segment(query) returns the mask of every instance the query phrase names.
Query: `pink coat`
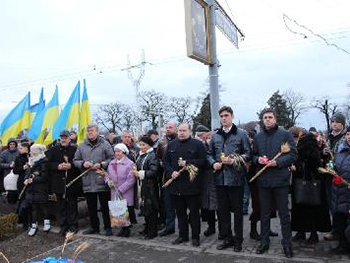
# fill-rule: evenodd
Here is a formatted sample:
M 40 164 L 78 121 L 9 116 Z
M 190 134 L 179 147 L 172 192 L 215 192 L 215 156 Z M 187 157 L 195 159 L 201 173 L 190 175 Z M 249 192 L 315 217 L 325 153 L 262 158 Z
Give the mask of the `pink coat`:
M 134 206 L 134 185 L 136 181 L 134 174 L 132 172 L 132 168 L 134 164 L 130 159 L 125 156 L 118 164 L 116 159 L 113 159 L 109 164 L 107 171 L 109 175 L 110 179 L 114 181 L 115 186 L 121 193 L 123 198 L 127 199 L 127 206 Z M 115 196 L 116 192 L 112 187 L 111 189 L 111 199 L 115 201 Z M 108 179 L 106 176 L 106 183 Z

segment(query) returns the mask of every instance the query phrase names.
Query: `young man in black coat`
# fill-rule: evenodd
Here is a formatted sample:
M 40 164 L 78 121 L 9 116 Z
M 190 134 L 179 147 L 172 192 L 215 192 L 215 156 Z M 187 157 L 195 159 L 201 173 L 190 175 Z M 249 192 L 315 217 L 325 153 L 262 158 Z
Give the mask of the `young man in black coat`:
M 276 202 L 277 208 L 281 223 L 282 240 L 282 244 L 285 256 L 289 258 L 293 257 L 292 244 L 291 246 L 292 237 L 291 222 L 288 207 L 288 199 L 290 180 L 290 172 L 289 168 L 297 159 L 297 150 L 291 133 L 278 127 L 276 115 L 275 111 L 271 109 L 265 109 L 262 114 L 262 118 L 264 126 L 262 131 L 259 132 L 255 138 L 253 145 L 253 162 L 261 167 L 265 166 L 269 167 L 258 177 L 258 183 L 261 212 L 261 243 L 256 252 L 258 254 L 264 254 L 269 248 L 270 238 L 269 240 L 270 224 L 271 201 L 273 197 Z M 290 151 L 283 154 L 275 160 L 273 160 L 274 156 L 281 151 L 281 144 L 288 143 L 290 147 Z
M 200 244 L 199 238 L 200 232 L 200 213 L 199 213 L 201 205 L 201 169 L 205 168 L 206 160 L 206 150 L 202 142 L 191 137 L 191 126 L 187 123 L 181 123 L 178 128 L 178 137 L 169 143 L 163 160 L 165 172 L 165 176 L 168 181 L 171 178 L 175 179 L 169 187 L 169 190 L 175 201 L 176 212 L 178 220 L 179 236 L 172 244 L 180 244 L 189 240 L 189 222 L 192 230 L 192 242 L 193 246 L 199 246 Z M 190 180 L 188 171 L 185 171 L 179 174 L 179 170 L 189 164 L 191 164 L 199 169 L 197 176 L 192 180 Z M 187 210 L 188 208 L 190 212 L 190 218 L 188 217 Z
M 50 172 L 49 180 L 50 192 L 55 194 L 57 198 L 56 216 L 61 228 L 60 234 L 64 236 L 67 231 L 78 232 L 78 213 L 77 198 L 79 194 L 82 194 L 82 184 L 80 179 L 74 183 L 67 189 L 66 185 L 78 176 L 79 172 L 73 164 L 73 160 L 77 147 L 71 144 L 70 134 L 68 130 L 63 130 L 60 134 L 60 143 L 49 150 L 47 154 L 48 158 L 48 165 Z

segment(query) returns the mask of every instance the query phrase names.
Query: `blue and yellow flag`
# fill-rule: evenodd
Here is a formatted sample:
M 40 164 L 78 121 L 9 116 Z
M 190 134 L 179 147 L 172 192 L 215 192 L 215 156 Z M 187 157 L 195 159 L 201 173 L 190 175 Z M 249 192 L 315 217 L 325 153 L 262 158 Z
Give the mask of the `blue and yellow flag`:
M 86 136 L 86 127 L 91 124 L 91 114 L 89 104 L 88 96 L 86 87 L 86 83 L 85 79 L 83 80 L 84 86 L 82 98 L 82 102 L 80 114 L 79 126 L 78 139 L 77 143 L 79 144 L 84 141 L 84 140 Z
M 80 99 L 80 81 L 79 81 L 76 86 L 71 95 L 67 103 L 64 108 L 61 112 L 52 129 L 46 138 L 44 144 L 49 144 L 55 140 L 59 138 L 60 132 L 65 129 L 71 129 L 79 126 Z
M 18 104 L 6 117 L 3 121 L 0 127 L 0 136 L 2 140 L 3 144 L 8 144 L 7 143 L 10 138 L 14 138 L 17 137 L 20 132 L 24 130 L 29 128 L 30 124 L 30 92 L 28 92 L 28 93 Z
M 57 85 L 55 91 L 51 100 L 43 110 L 37 113 L 27 134 L 28 137 L 36 143 L 38 144 L 42 144 L 44 140 L 45 133 L 51 130 L 59 115 L 59 107 L 58 90 Z
M 37 113 L 43 111 L 45 107 L 44 92 L 44 88 L 42 88 L 41 91 L 39 99 L 39 102 L 35 104 L 30 106 L 30 110 L 31 120 L 32 121 L 34 120 L 35 116 Z

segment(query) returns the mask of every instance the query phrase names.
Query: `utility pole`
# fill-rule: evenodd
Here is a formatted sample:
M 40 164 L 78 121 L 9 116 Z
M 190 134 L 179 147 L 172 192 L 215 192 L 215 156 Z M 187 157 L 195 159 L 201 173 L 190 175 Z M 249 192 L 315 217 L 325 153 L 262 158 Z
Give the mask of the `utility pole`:
M 216 128 L 220 127 L 220 122 L 218 114 L 219 108 L 219 92 L 218 77 L 219 79 L 218 72 L 218 64 L 216 46 L 216 39 L 215 24 L 216 26 L 215 17 L 215 0 L 207 0 L 210 10 L 210 24 L 211 32 L 210 30 L 211 35 L 209 39 L 211 47 L 212 62 L 209 66 L 209 72 L 210 94 L 210 99 L 211 121 L 211 129 L 213 130 Z

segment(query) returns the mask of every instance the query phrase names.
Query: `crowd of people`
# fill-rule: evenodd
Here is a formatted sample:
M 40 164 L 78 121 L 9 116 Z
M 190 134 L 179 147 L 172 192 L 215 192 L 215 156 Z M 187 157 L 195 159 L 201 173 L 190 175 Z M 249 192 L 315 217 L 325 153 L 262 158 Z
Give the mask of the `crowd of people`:
M 49 205 L 55 205 L 55 215 L 63 236 L 69 231 L 76 233 L 79 229 L 78 220 L 78 196 L 85 196 L 91 226 L 82 234 L 100 234 L 99 210 L 102 214 L 104 232 L 106 236 L 116 235 L 122 237 L 130 237 L 131 226 L 120 227 L 116 230 L 112 229 L 108 201 L 121 197 L 125 199 L 131 224 L 137 224 L 136 211 L 145 218 L 144 228 L 140 233 L 147 239 L 175 234 L 177 218 L 178 236 L 172 243 L 176 245 L 191 240 L 194 247 L 200 246 L 201 226 L 204 221 L 207 225 L 202 233 L 206 238 L 218 232 L 218 239 L 222 241 L 216 248 L 220 250 L 232 247 L 235 252 L 242 252 L 244 215 L 250 200 L 252 209 L 249 219 L 251 223 L 250 238 L 261 242 L 255 253 L 262 254 L 269 250 L 270 236 L 278 236 L 270 229 L 270 221 L 278 213 L 282 236 L 281 243 L 286 258 L 293 257 L 292 242 L 306 242 L 311 245 L 319 242 L 318 232 L 330 233 L 323 238 L 330 241 L 338 240 L 339 244 L 332 252 L 341 254 L 350 252 L 350 128 L 346 128 L 345 116 L 338 112 L 331 117 L 331 132 L 325 137 L 313 127 L 308 130 L 295 126 L 287 130 L 279 127 L 276 113 L 271 108 L 262 112 L 262 126 L 258 133 L 255 129 L 243 130 L 233 123 L 234 115 L 231 107 L 225 106 L 218 110 L 222 126 L 214 132 L 202 125 L 198 125 L 193 133 L 191 126 L 187 123 L 176 124 L 171 121 L 167 123 L 164 136 L 160 136 L 155 129 L 138 138 L 133 138 L 131 131 L 124 131 L 120 137 L 112 135 L 105 138 L 100 135 L 97 125 L 87 126 L 87 138 L 80 145 L 76 145 L 76 133 L 65 130 L 61 131 L 59 140 L 48 148 L 43 145 L 33 144 L 27 140 L 9 140 L 7 147 L 0 155 L 0 165 L 3 179 L 10 174 L 18 175 L 15 188 L 7 191 L 8 202 L 16 205 L 19 220 L 30 236 L 34 236 L 39 229 L 38 222 L 43 218 L 43 231 L 50 231 L 51 225 L 48 209 Z M 232 230 L 231 212 L 234 214 L 234 225 Z M 261 230 L 259 235 L 257 227 L 259 220 Z

